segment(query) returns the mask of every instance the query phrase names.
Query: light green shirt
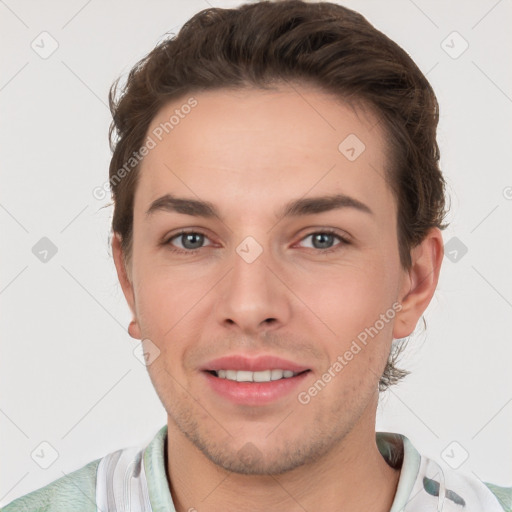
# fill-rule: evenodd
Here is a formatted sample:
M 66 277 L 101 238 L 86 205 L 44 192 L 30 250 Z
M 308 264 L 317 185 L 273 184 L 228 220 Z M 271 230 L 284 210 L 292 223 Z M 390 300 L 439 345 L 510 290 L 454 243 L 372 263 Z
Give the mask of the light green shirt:
M 167 429 L 165 424 L 146 447 L 130 447 L 113 452 L 43 487 L 13 501 L 1 509 L 2 512 L 175 512 L 166 475 L 165 460 Z M 400 434 L 377 432 L 376 437 L 379 450 L 388 463 L 394 467 L 402 467 L 396 494 L 390 512 L 512 512 L 512 487 L 501 487 L 482 482 L 474 476 L 457 471 L 444 469 L 435 461 L 419 454 L 407 437 Z

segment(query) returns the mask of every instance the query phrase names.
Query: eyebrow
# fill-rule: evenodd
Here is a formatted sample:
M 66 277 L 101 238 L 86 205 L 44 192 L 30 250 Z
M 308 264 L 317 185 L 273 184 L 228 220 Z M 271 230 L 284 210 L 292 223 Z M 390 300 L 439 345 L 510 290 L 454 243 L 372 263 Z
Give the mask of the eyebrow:
M 356 199 L 344 194 L 336 194 L 307 198 L 302 198 L 291 201 L 285 205 L 277 214 L 277 218 L 311 215 L 344 208 L 351 208 L 373 216 L 374 213 L 367 205 Z M 172 212 L 194 216 L 208 218 L 216 217 L 221 218 L 217 209 L 211 202 L 188 198 L 180 198 L 170 194 L 166 194 L 152 202 L 146 213 L 146 218 L 158 211 Z

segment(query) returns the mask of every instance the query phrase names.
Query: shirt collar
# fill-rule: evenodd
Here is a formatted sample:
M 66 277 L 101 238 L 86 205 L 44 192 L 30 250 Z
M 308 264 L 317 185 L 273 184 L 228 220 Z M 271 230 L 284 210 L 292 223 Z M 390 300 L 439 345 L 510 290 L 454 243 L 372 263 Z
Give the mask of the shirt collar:
M 407 503 L 419 472 L 421 457 L 408 438 L 401 434 L 384 432 L 376 432 L 376 440 L 379 451 L 388 463 L 393 467 L 401 469 L 397 490 L 391 507 L 390 512 L 398 512 L 404 509 Z M 166 466 L 167 438 L 167 425 L 164 425 L 157 433 L 144 452 L 144 463 L 150 500 L 153 512 L 176 512 L 173 503 L 168 483 Z
M 399 512 L 403 510 L 410 498 L 411 493 L 419 473 L 421 461 L 421 456 L 407 437 L 401 434 L 384 432 L 377 432 L 376 437 L 377 445 L 380 452 L 389 465 L 393 467 L 401 470 L 397 488 L 390 512 Z

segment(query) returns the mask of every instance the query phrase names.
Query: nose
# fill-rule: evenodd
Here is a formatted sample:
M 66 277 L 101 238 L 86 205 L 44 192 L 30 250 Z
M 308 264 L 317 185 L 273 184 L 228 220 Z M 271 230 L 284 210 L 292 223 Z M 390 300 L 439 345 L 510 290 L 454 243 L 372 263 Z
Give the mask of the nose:
M 217 320 L 225 328 L 242 332 L 246 334 L 257 335 L 269 330 L 275 330 L 287 323 L 291 314 L 291 293 L 284 283 L 284 276 L 279 275 L 279 265 L 271 261 L 268 251 L 264 250 L 253 262 L 242 251 L 233 253 L 231 261 L 231 270 L 221 282 L 216 309 Z

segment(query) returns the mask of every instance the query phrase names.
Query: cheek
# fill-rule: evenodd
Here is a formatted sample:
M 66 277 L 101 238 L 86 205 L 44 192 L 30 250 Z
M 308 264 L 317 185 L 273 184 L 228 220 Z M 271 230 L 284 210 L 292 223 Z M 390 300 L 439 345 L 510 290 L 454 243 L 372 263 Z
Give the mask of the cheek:
M 339 269 L 330 275 L 311 283 L 302 289 L 304 300 L 328 328 L 329 332 L 320 327 L 327 335 L 323 343 L 328 352 L 329 363 L 323 370 L 341 377 L 331 389 L 337 388 L 338 392 L 351 392 L 348 388 L 354 387 L 372 392 L 388 358 L 394 321 L 397 311 L 393 288 L 393 281 L 396 277 L 392 271 L 387 271 L 377 264 L 368 264 L 350 268 Z
M 186 286 L 178 280 L 172 279 L 168 273 L 158 272 L 151 270 L 141 275 L 137 288 L 136 297 L 138 321 L 144 336 L 149 338 L 161 345 L 163 341 L 172 335 L 179 325 L 180 319 L 184 318 L 196 299 L 193 286 Z
M 392 297 L 388 294 L 382 293 L 378 290 L 370 289 L 364 290 L 359 287 L 355 287 L 351 289 L 346 287 L 341 294 L 338 290 L 333 290 L 329 293 L 325 292 L 318 298 L 317 307 L 319 317 L 328 325 L 338 338 L 343 339 L 353 338 L 376 323 L 380 331 L 384 329 L 384 325 L 389 325 L 394 316 Z M 387 318 L 383 325 L 379 320 L 383 315 Z
M 149 266 L 144 275 L 140 275 L 140 280 L 137 289 L 137 316 L 143 338 L 148 338 L 159 348 L 162 357 L 159 362 L 165 361 L 167 367 L 173 367 L 175 372 L 186 360 L 185 353 L 202 337 L 201 332 L 205 324 L 208 313 L 212 309 L 207 302 L 211 299 L 205 293 L 212 288 L 216 281 L 205 277 L 197 278 L 175 268 L 158 268 L 154 264 Z
M 198 272 L 191 268 L 162 265 L 148 258 L 143 267 L 139 277 L 138 296 L 139 308 L 155 319 L 164 317 L 170 321 L 175 318 L 183 316 L 187 310 L 200 300 L 208 286 L 207 276 L 198 276 Z
M 392 272 L 372 263 L 360 264 L 352 266 L 338 266 L 323 273 L 319 272 L 309 276 L 306 281 L 296 280 L 294 286 L 304 303 L 308 306 L 338 335 L 344 338 L 354 335 L 360 330 L 374 324 L 376 320 L 390 308 L 394 300 L 393 289 L 393 283 L 396 278 Z

